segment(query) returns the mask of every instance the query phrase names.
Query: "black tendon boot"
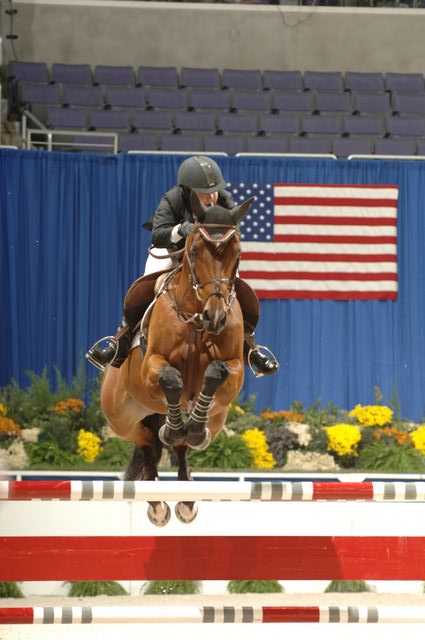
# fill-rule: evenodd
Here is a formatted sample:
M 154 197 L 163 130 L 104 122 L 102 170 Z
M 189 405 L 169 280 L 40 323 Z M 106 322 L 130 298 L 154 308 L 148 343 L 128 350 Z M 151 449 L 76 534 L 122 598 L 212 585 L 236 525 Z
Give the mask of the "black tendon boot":
M 110 365 L 117 368 L 121 366 L 127 357 L 130 350 L 134 334 L 130 329 L 129 325 L 123 323 L 117 333 L 114 337 L 110 336 L 97 341 L 89 350 L 86 354 L 86 357 L 92 365 L 103 371 Z
M 277 372 L 279 368 L 279 363 L 273 353 L 267 347 L 258 345 L 256 344 L 255 339 L 254 332 L 249 333 L 245 333 L 244 352 L 247 363 L 256 377 L 261 377 L 265 375 L 271 375 Z

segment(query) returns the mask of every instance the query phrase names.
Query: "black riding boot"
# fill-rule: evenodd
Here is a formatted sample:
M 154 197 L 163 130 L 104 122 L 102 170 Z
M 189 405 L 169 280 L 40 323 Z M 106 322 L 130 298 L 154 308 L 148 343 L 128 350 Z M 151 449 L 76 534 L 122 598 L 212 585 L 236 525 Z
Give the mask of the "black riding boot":
M 130 330 L 129 325 L 124 322 L 114 337 L 107 337 L 98 341 L 90 348 L 86 354 L 86 358 L 95 366 L 103 372 L 108 365 L 118 368 L 123 364 L 131 348 L 134 332 Z M 102 342 L 106 343 L 105 347 L 100 346 Z
M 265 375 L 271 375 L 275 373 L 279 370 L 279 363 L 275 356 L 267 347 L 258 345 L 256 344 L 254 331 L 245 333 L 244 352 L 247 363 L 256 377 L 261 377 Z

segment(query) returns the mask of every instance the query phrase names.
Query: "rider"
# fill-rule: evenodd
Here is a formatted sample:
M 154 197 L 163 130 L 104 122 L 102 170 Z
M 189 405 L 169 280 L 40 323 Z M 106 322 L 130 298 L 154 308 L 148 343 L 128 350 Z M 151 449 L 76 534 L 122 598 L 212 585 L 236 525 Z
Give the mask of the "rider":
M 185 160 L 179 167 L 177 184 L 162 197 L 154 214 L 152 225 L 152 240 L 156 256 L 149 255 L 145 269 L 145 275 L 155 273 L 176 266 L 172 257 L 158 259 L 156 255 L 168 253 L 183 248 L 187 237 L 193 228 L 194 218 L 190 202 L 191 191 L 195 190 L 201 202 L 206 206 L 218 204 L 228 210 L 235 206 L 231 193 L 225 190 L 226 185 L 219 167 L 215 161 L 210 158 L 201 156 L 194 156 Z M 252 310 L 258 305 L 255 294 L 245 282 L 237 293 L 244 317 L 245 331 L 245 340 L 244 351 L 251 366 L 255 368 L 256 376 L 269 375 L 277 372 L 280 364 L 267 348 L 265 354 L 255 342 L 254 332 L 258 317 Z M 102 348 L 99 341 L 87 352 L 86 357 L 98 368 L 103 369 L 110 364 L 116 367 L 121 366 L 127 356 L 131 346 L 132 331 L 128 331 L 128 325 L 123 324 L 114 339 L 109 338 L 107 348 Z M 151 299 L 143 301 L 149 303 Z M 147 308 L 147 303 L 143 309 Z

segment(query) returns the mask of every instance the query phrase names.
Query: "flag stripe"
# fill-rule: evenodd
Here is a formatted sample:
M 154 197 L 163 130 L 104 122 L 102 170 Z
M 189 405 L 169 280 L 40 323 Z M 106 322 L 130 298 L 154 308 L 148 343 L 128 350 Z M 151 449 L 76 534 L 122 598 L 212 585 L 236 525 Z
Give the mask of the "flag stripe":
M 388 199 L 353 198 L 331 197 L 303 197 L 277 196 L 275 199 L 275 205 L 309 205 L 313 206 L 317 205 L 326 206 L 345 206 L 374 207 L 390 207 L 394 208 L 398 205 L 396 200 Z
M 279 235 L 278 233 L 275 237 L 278 242 L 288 243 L 291 242 L 310 242 L 314 243 L 327 242 L 353 243 L 368 244 L 382 244 L 391 243 L 396 244 L 396 237 L 382 236 L 373 236 L 367 237 L 344 235 L 318 235 L 298 234 L 285 234 Z
M 397 281 L 397 274 L 385 273 L 340 273 L 336 272 L 322 273 L 318 273 L 294 271 L 281 271 L 277 272 L 268 272 L 267 276 L 269 280 L 318 280 L 322 282 L 335 280 L 360 281 Z M 263 271 L 244 271 L 240 273 L 243 278 L 251 280 L 261 278 Z
M 396 226 L 396 218 L 384 217 L 360 217 L 351 216 L 347 217 L 322 215 L 324 216 L 320 216 L 320 225 L 359 226 Z M 310 224 L 317 225 L 318 221 L 318 216 L 309 215 L 294 215 L 290 217 L 290 222 L 287 222 L 286 216 L 275 215 L 275 224 L 278 225 Z
M 241 221 L 242 250 L 240 274 L 256 291 L 259 298 L 356 299 L 395 300 L 397 295 L 397 215 L 398 187 L 391 185 L 241 185 L 230 185 L 236 203 L 242 202 L 254 194 L 256 199 L 251 209 Z
M 281 252 L 263 253 L 252 251 L 244 251 L 244 267 L 251 261 L 257 261 L 261 259 L 265 262 L 269 261 L 275 263 L 277 268 L 282 261 L 290 261 L 292 260 L 301 262 L 306 261 L 323 263 L 325 257 L 321 254 L 297 253 L 285 253 Z M 363 263 L 371 263 L 382 262 L 383 264 L 393 262 L 396 266 L 397 259 L 396 255 L 387 254 L 377 255 L 368 254 L 364 255 L 352 254 L 333 254 L 328 253 L 325 258 L 327 262 L 343 262 L 348 263 L 352 262 Z

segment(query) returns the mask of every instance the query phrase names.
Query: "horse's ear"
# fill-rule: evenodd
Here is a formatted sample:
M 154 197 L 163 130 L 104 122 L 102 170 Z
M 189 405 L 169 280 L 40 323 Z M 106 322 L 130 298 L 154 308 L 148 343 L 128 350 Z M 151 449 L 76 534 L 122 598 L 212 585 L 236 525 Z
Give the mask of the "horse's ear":
M 190 200 L 192 211 L 196 219 L 202 222 L 205 216 L 206 209 L 202 202 L 201 202 L 197 193 L 195 190 L 192 190 L 190 196 Z
M 252 197 L 240 205 L 237 206 L 232 209 L 231 213 L 234 224 L 236 225 L 242 218 L 247 212 L 256 198 Z

